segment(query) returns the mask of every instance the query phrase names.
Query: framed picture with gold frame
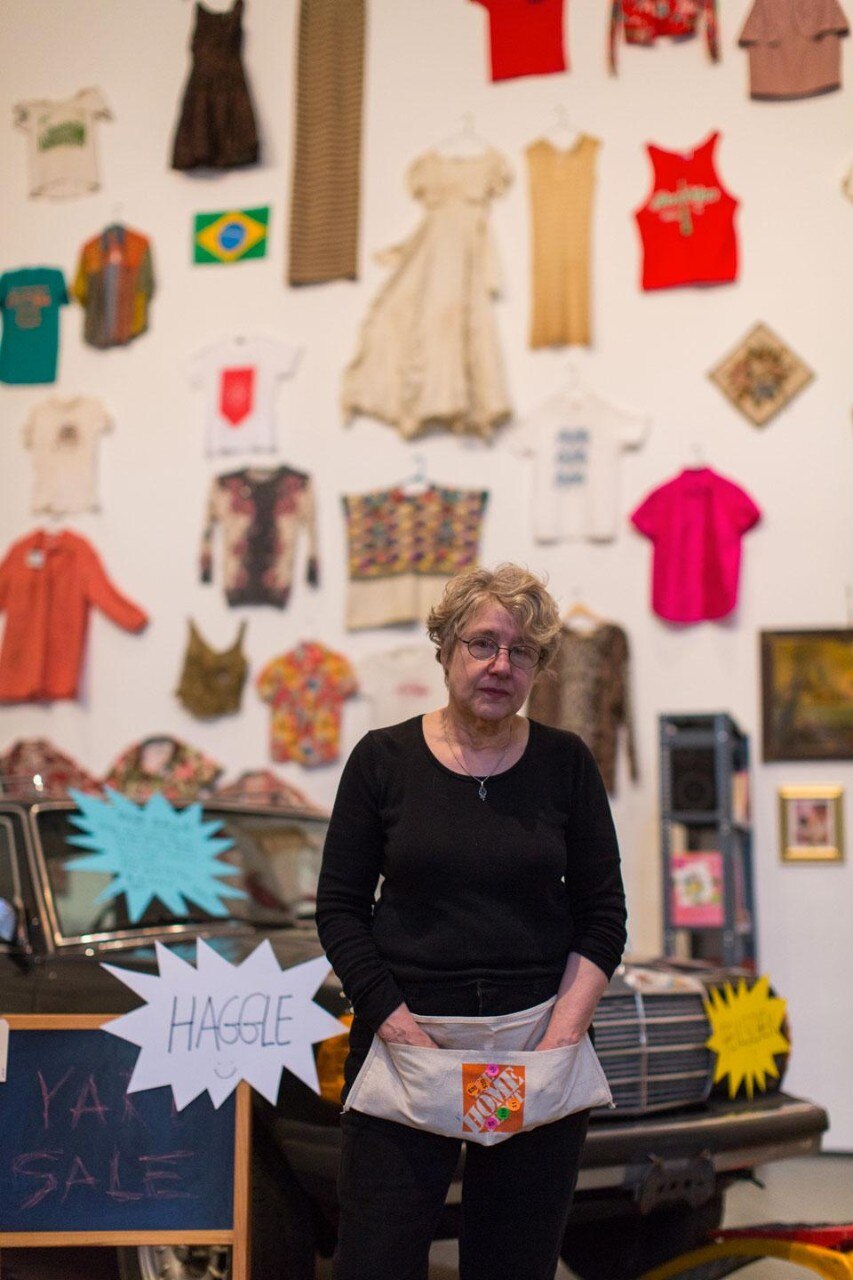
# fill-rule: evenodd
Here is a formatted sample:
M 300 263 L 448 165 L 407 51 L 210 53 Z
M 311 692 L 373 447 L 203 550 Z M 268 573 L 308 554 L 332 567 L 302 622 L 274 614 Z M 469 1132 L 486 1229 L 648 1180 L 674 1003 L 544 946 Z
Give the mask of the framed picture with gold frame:
M 763 739 L 763 760 L 768 761 L 801 760 L 853 760 L 853 628 L 839 629 L 764 631 L 760 633 Z
M 780 834 L 780 849 L 782 862 L 840 862 L 844 860 L 843 823 L 843 788 L 839 785 L 811 785 L 783 786 L 779 788 Z

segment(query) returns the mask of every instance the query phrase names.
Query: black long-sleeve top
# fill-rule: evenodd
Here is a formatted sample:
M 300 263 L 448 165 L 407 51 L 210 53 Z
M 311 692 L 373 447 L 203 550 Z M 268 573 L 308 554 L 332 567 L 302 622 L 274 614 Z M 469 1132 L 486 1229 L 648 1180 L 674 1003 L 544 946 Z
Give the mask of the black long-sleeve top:
M 419 716 L 392 727 L 370 732 L 356 745 L 344 769 L 331 817 L 319 880 L 316 919 L 322 945 L 357 1014 L 375 1030 L 404 999 L 401 984 L 442 980 L 555 978 L 555 990 L 571 951 L 588 958 L 610 977 L 625 946 L 625 906 L 617 841 L 605 789 L 592 754 L 578 736 L 531 721 L 527 749 L 513 766 L 487 780 L 487 799 L 479 799 L 477 781 L 446 768 L 428 748 Z

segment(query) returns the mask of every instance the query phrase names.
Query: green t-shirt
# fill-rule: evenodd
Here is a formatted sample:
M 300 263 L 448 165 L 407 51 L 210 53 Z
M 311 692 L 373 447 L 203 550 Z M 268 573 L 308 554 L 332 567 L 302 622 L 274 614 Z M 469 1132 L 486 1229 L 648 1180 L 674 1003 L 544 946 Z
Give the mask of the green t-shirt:
M 53 383 L 56 379 L 59 339 L 59 307 L 69 302 L 64 276 L 58 268 L 34 267 L 4 272 L 0 278 L 0 308 L 3 317 L 2 340 L 0 344 L 0 381 L 12 384 Z

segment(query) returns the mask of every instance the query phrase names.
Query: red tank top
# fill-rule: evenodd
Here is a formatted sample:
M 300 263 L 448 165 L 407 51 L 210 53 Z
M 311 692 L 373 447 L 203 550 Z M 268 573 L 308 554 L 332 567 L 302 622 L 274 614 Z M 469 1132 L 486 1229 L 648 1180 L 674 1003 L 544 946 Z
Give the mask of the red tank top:
M 642 290 L 652 290 L 690 284 L 714 284 L 735 281 L 738 268 L 738 249 L 733 216 L 739 203 L 720 183 L 714 164 L 714 149 L 720 133 L 715 132 L 693 151 L 684 153 L 666 151 L 652 144 L 647 149 L 653 168 L 653 189 L 643 206 L 635 214 L 643 246 Z

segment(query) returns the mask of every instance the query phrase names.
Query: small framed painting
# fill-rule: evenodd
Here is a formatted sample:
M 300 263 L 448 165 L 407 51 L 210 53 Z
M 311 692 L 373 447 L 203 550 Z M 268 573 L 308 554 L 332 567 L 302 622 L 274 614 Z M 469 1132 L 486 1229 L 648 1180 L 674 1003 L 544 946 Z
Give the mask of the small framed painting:
M 793 399 L 813 378 L 812 370 L 765 324 L 757 324 L 726 357 L 710 371 L 708 375 L 734 406 L 755 426 L 763 426 Z
M 764 761 L 805 760 L 853 760 L 853 629 L 841 630 L 763 631 L 760 636 L 762 693 L 763 757 Z
M 784 786 L 779 789 L 780 823 L 780 851 L 783 862 L 841 862 L 844 858 L 843 831 L 843 788 L 838 785 L 803 785 L 799 786 Z

